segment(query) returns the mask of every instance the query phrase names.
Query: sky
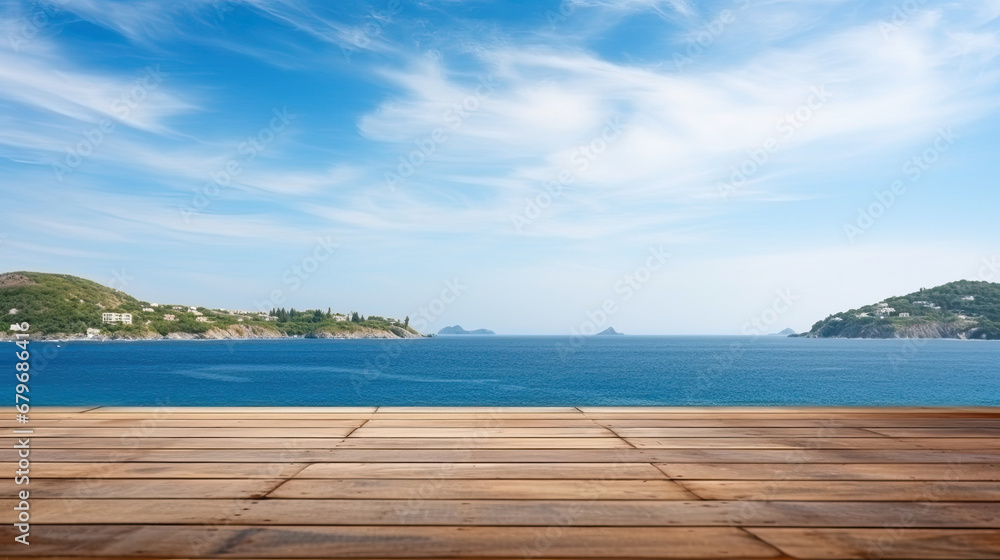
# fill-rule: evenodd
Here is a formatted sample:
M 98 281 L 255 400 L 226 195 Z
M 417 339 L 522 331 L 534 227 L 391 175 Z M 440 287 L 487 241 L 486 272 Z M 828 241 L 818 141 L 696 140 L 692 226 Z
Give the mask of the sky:
M 378 0 L 374 2 L 60 0 L 53 2 L 3 1 L 0 18 L 0 269 L 76 274 L 125 291 L 145 301 L 237 309 L 318 308 L 411 319 L 425 333 L 453 324 L 511 334 L 587 334 L 610 326 L 629 334 L 763 334 L 789 327 L 801 332 L 826 315 L 958 279 L 1000 281 L 1000 57 L 1000 0 L 971 1 L 579 0 L 528 2 Z

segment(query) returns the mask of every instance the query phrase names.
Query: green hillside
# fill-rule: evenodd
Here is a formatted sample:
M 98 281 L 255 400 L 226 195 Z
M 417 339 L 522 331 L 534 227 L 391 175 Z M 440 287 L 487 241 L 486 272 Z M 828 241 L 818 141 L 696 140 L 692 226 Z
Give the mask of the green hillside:
M 101 316 L 104 311 L 120 310 L 127 312 L 140 310 L 140 302 L 127 294 L 85 279 L 68 275 L 27 272 L 0 273 L 0 312 L 5 313 L 11 323 L 30 322 L 32 332 L 45 333 L 84 333 L 88 327 L 100 327 Z
M 356 313 L 340 314 L 327 310 L 292 310 L 276 309 L 265 313 L 216 309 L 175 304 L 159 304 L 141 301 L 121 291 L 76 276 L 31 272 L 0 273 L 0 312 L 8 318 L 0 336 L 10 336 L 6 328 L 9 324 L 27 322 L 31 325 L 30 334 L 52 338 L 68 338 L 85 337 L 89 328 L 100 330 L 95 336 L 117 338 L 254 338 L 296 336 L 321 337 L 379 337 L 392 338 L 421 336 L 408 325 L 408 318 L 402 321 L 373 316 L 366 318 Z M 104 323 L 102 316 L 104 312 L 132 314 L 132 325 Z
M 991 282 L 962 280 L 900 296 L 890 297 L 880 302 L 831 315 L 816 323 L 804 336 L 818 337 L 873 338 L 949 338 L 1000 339 L 1000 284 Z

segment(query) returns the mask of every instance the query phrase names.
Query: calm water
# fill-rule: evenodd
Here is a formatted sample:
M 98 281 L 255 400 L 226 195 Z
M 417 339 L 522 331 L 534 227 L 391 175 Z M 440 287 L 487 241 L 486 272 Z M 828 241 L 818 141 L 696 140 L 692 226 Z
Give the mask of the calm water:
M 31 405 L 659 405 L 706 404 L 755 405 L 790 404 L 833 405 L 1000 405 L 1000 342 L 801 339 L 778 337 L 595 337 L 574 348 L 570 337 L 505 337 L 497 336 L 394 340 L 169 341 L 114 343 L 32 343 Z M 14 345 L 4 343 L 0 367 L 14 373 Z

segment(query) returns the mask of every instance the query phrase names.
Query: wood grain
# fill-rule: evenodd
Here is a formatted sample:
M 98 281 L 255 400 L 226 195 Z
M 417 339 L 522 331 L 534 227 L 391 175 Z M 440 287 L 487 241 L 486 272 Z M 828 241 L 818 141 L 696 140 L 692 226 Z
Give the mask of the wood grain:
M 0 496 L 0 554 L 13 558 L 468 558 L 518 559 L 621 558 L 915 558 L 932 559 L 1000 558 L 1000 411 L 994 408 L 678 407 L 367 407 L 196 408 L 88 407 L 33 408 L 30 436 L 11 432 L 25 426 L 0 418 L 0 470 L 16 471 L 15 437 L 31 439 L 31 549 L 14 544 L 14 493 Z

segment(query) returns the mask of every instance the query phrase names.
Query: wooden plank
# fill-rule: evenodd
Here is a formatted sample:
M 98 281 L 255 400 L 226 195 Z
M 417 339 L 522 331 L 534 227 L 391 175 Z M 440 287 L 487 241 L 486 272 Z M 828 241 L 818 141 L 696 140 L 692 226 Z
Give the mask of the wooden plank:
M 30 484 L 31 496 L 44 499 L 58 498 L 95 499 L 120 498 L 139 499 L 162 498 L 262 498 L 285 480 L 280 478 L 201 479 L 153 478 L 129 479 L 103 478 L 88 479 L 64 478 L 32 478 Z
M 182 463 L 156 463 L 72 462 L 56 463 L 32 462 L 30 475 L 33 482 L 37 479 L 115 479 L 132 478 L 139 479 L 162 478 L 195 479 L 205 478 L 218 479 L 245 478 L 251 479 L 288 478 L 300 472 L 308 464 L 300 463 L 275 462 L 207 463 L 190 462 Z M 14 463 L 0 463 L 5 470 L 12 473 L 17 469 Z
M 479 449 L 546 449 L 550 450 L 567 449 L 632 449 L 631 445 L 622 439 L 611 437 L 496 437 L 471 438 L 468 442 L 461 438 L 426 438 L 410 437 L 398 438 L 376 437 L 352 437 L 343 440 L 337 445 L 337 449 L 454 449 L 464 447 L 473 447 Z
M 613 413 L 587 413 L 585 417 L 598 420 L 629 419 L 650 419 L 679 420 L 684 419 L 695 420 L 705 418 L 732 420 L 751 420 L 763 417 L 775 419 L 790 420 L 821 419 L 840 422 L 849 420 L 882 422 L 915 417 L 926 419 L 949 421 L 963 419 L 976 419 L 995 420 L 1000 419 L 1000 414 L 993 412 L 977 413 L 973 412 L 912 414 L 903 412 L 899 413 L 851 413 L 829 414 L 803 412 L 799 413 L 784 413 L 778 412 L 758 413 L 733 413 L 723 409 L 711 414 L 679 413 L 674 414 L 656 413 L 635 414 Z
M 202 429 L 225 428 L 354 428 L 369 422 L 365 418 L 328 420 L 320 419 L 283 419 L 279 421 L 271 419 L 230 419 L 217 414 L 208 419 L 181 419 L 169 418 L 151 419 L 147 418 L 121 419 L 94 418 L 85 416 L 63 419 L 32 419 L 29 428 L 51 427 L 70 428 L 114 428 L 122 430 L 129 430 L 151 428 L 198 428 Z M 22 428 L 26 426 L 15 421 L 0 421 L 0 427 L 8 428 Z
M 478 449 L 471 441 L 448 449 L 287 449 L 273 452 L 235 449 L 194 450 L 188 449 L 144 449 L 124 450 L 102 449 L 57 449 L 33 448 L 31 452 L 33 460 L 46 462 L 127 461 L 166 462 L 402 462 L 518 462 L 579 462 L 612 463 L 616 462 L 763 463 L 1000 463 L 1000 450 L 967 451 L 922 449 L 917 450 L 851 449 L 629 449 Z M 13 462 L 17 459 L 16 450 L 0 448 L 0 461 Z
M 215 437 L 125 437 L 121 438 L 101 437 L 34 437 L 32 441 L 34 447 L 48 449 L 84 449 L 103 450 L 107 453 L 124 450 L 165 449 L 259 449 L 271 453 L 289 449 L 332 449 L 347 438 L 295 437 L 237 437 L 233 438 Z
M 745 560 L 783 557 L 779 552 L 740 529 L 724 527 L 702 528 L 564 527 L 546 528 L 530 527 L 391 527 L 380 526 L 326 527 L 264 527 L 240 525 L 210 526 L 165 526 L 121 525 L 91 526 L 85 531 L 74 525 L 45 526 L 45 537 L 31 544 L 33 555 L 64 555 L 99 557 L 132 556 L 171 558 L 196 557 L 270 558 L 527 558 L 561 557 L 566 558 L 740 558 Z M 23 545 L 13 543 L 15 527 L 0 526 L 0 555 L 24 554 Z
M 85 438 L 131 438 L 154 437 L 223 438 L 291 437 L 298 438 L 314 437 L 318 438 L 345 437 L 353 431 L 354 427 L 287 428 L 283 427 L 261 428 L 187 428 L 145 427 L 133 429 L 90 427 L 33 427 L 35 438 L 52 437 Z M 5 431 L 0 433 L 0 437 L 11 439 L 24 436 Z
M 463 446 L 463 440 L 456 438 L 320 438 L 315 437 L 255 438 L 250 437 L 228 438 L 211 437 L 207 438 L 188 437 L 176 438 L 144 437 L 129 438 L 87 437 L 71 438 L 46 437 L 33 439 L 37 446 L 49 449 L 259 449 L 268 450 L 353 448 L 366 449 L 453 449 Z M 474 440 L 465 444 L 479 448 L 515 449 L 583 449 L 632 448 L 631 444 L 617 438 L 581 437 L 577 438 L 494 437 Z
M 583 415 L 577 407 L 548 407 L 544 406 L 530 407 L 521 406 L 511 407 L 457 406 L 379 406 L 376 412 L 380 415 L 396 413 L 417 414 L 436 413 L 451 414 L 456 413 L 467 414 L 471 413 L 480 414 L 498 414 L 525 413 L 539 414 L 564 413 Z
M 746 413 L 766 415 L 787 414 L 808 414 L 813 416 L 855 414 L 878 415 L 896 415 L 900 414 L 911 415 L 966 415 L 975 414 L 1000 415 L 995 406 L 966 406 L 956 407 L 952 406 L 884 407 L 858 406 L 782 406 L 582 406 L 577 408 L 585 414 L 608 414 L 633 415 L 662 414 L 679 414 L 683 415 L 698 414 L 714 415 L 721 413 Z
M 873 501 L 970 501 L 981 502 L 1000 501 L 1000 482 L 966 481 L 856 481 L 816 480 L 726 481 L 687 480 L 683 483 L 685 488 L 705 500 L 766 500 Z
M 416 422 L 426 420 L 462 420 L 483 421 L 508 420 L 572 420 L 587 421 L 586 417 L 581 413 L 564 412 L 560 413 L 529 412 L 479 413 L 455 412 L 401 413 L 377 413 L 371 419 L 392 420 L 404 420 Z
M 404 438 L 409 437 L 432 438 L 478 438 L 501 437 L 528 437 L 551 438 L 580 437 L 617 437 L 614 433 L 606 428 L 598 426 L 531 428 L 450 428 L 413 427 L 403 428 L 372 428 L 364 426 L 353 432 L 352 437 L 378 438 Z
M 754 528 L 746 530 L 790 555 L 801 558 L 830 559 L 861 558 L 909 559 L 946 559 L 951 560 L 994 559 L 1000 557 L 1000 530 L 953 529 L 943 530 L 910 528 L 891 526 L 880 529 L 818 529 Z
M 983 427 L 945 427 L 910 427 L 906 428 L 878 427 L 868 428 L 869 431 L 892 437 L 903 438 L 939 438 L 943 437 L 956 438 L 1000 438 L 1000 427 L 993 428 Z
M 150 407 L 143 406 L 137 407 L 103 406 L 89 411 L 86 414 L 117 414 L 166 415 L 178 413 L 221 414 L 228 416 L 239 415 L 262 415 L 285 414 L 299 415 L 336 413 L 341 414 L 349 413 L 354 414 L 375 414 L 377 407 L 324 407 L 320 406 L 266 407 L 208 407 L 196 406 L 166 407 L 162 406 Z
M 361 478 L 329 479 L 290 479 L 268 494 L 268 498 L 311 499 L 385 499 L 420 500 L 445 499 L 578 500 L 693 500 L 698 499 L 673 481 L 662 479 L 579 480 L 575 479 L 480 479 L 447 477 L 443 478 Z
M 1000 464 L 926 464 L 912 463 L 848 464 L 768 463 L 752 464 L 726 463 L 659 463 L 655 465 L 671 478 L 681 480 L 904 480 L 939 481 L 1000 481 Z
M 980 438 L 959 438 L 955 439 L 933 438 L 897 438 L 877 437 L 863 438 L 859 437 L 847 438 L 780 438 L 748 437 L 726 438 L 722 437 L 706 438 L 642 438 L 626 437 L 625 440 L 637 448 L 666 449 L 800 449 L 917 450 L 922 449 L 975 451 L 1000 449 L 1000 439 Z
M 567 527 L 767 527 L 883 527 L 888 519 L 905 518 L 908 527 L 929 527 L 996 528 L 1000 523 L 993 504 L 853 502 L 758 502 L 679 500 L 462 500 L 412 498 L 408 499 L 98 499 L 36 499 L 31 502 L 33 526 L 70 524 L 223 525 L 238 518 L 239 523 L 266 526 L 291 525 L 297 526 L 378 525 L 500 527 L 504 526 Z M 13 523 L 15 500 L 0 500 L 0 523 Z
M 434 463 L 322 463 L 310 465 L 296 475 L 296 479 L 392 478 L 471 479 L 587 479 L 608 480 L 631 479 L 661 479 L 666 478 L 661 471 L 646 463 Z
M 760 427 L 709 427 L 693 428 L 661 427 L 612 427 L 613 431 L 621 437 L 632 438 L 740 438 L 744 437 L 753 438 L 876 438 L 881 436 L 865 429 L 832 427 L 796 428 L 780 427 L 776 428 Z
M 277 422 L 283 420 L 369 420 L 373 415 L 360 413 L 275 413 L 271 414 L 259 413 L 232 414 L 226 415 L 219 413 L 200 413 L 196 412 L 161 414 L 123 413 L 102 413 L 98 412 L 79 414 L 35 414 L 32 410 L 31 421 L 43 419 L 94 420 L 94 419 L 139 421 L 168 419 L 185 420 L 217 420 L 225 418 L 239 420 L 258 420 L 265 419 Z
M 450 417 L 414 420 L 409 418 L 385 418 L 381 416 L 376 416 L 365 424 L 366 427 L 375 428 L 411 428 L 417 426 L 431 428 L 477 428 L 481 427 L 500 428 L 561 428 L 584 427 L 600 427 L 596 421 L 580 417 L 569 419 L 555 417 L 551 419 L 548 415 L 541 418 L 522 419 L 500 418 L 454 418 Z
M 593 419 L 596 423 L 616 430 L 620 428 L 815 428 L 822 429 L 855 428 L 861 429 L 889 427 L 911 428 L 934 428 L 947 427 L 956 428 L 969 427 L 1000 428 L 1000 419 L 960 418 L 943 420 L 916 417 L 896 418 L 880 418 L 861 420 L 834 418 L 820 418 L 780 419 L 762 415 L 751 419 L 730 419 L 708 418 L 687 419 L 665 418 L 649 418 L 635 419 L 616 417 L 601 419 Z
M 372 427 L 411 427 L 416 425 L 432 427 L 474 427 L 478 426 L 515 427 L 562 427 L 603 425 L 614 429 L 621 428 L 814 428 L 829 430 L 848 428 L 939 428 L 943 429 L 984 428 L 1000 429 L 1000 419 L 963 418 L 939 419 L 913 417 L 863 420 L 806 418 L 800 419 L 778 419 L 762 415 L 753 419 L 727 420 L 710 417 L 691 419 L 644 419 L 614 418 L 597 420 L 579 415 L 563 414 L 520 414 L 490 415 L 454 413 L 448 414 L 389 414 L 383 415 L 351 414 L 203 414 L 191 413 L 162 415 L 89 413 L 85 414 L 36 415 L 32 409 L 31 424 L 44 425 L 63 421 L 72 422 L 66 425 L 101 425 L 105 422 L 128 424 L 168 423 L 189 421 L 194 424 L 180 424 L 175 427 L 196 426 L 226 426 L 233 422 L 247 422 L 254 426 L 273 426 L 278 423 L 282 426 L 312 426 L 353 425 L 369 420 Z M 1 427 L 24 427 L 12 418 L 0 419 Z

